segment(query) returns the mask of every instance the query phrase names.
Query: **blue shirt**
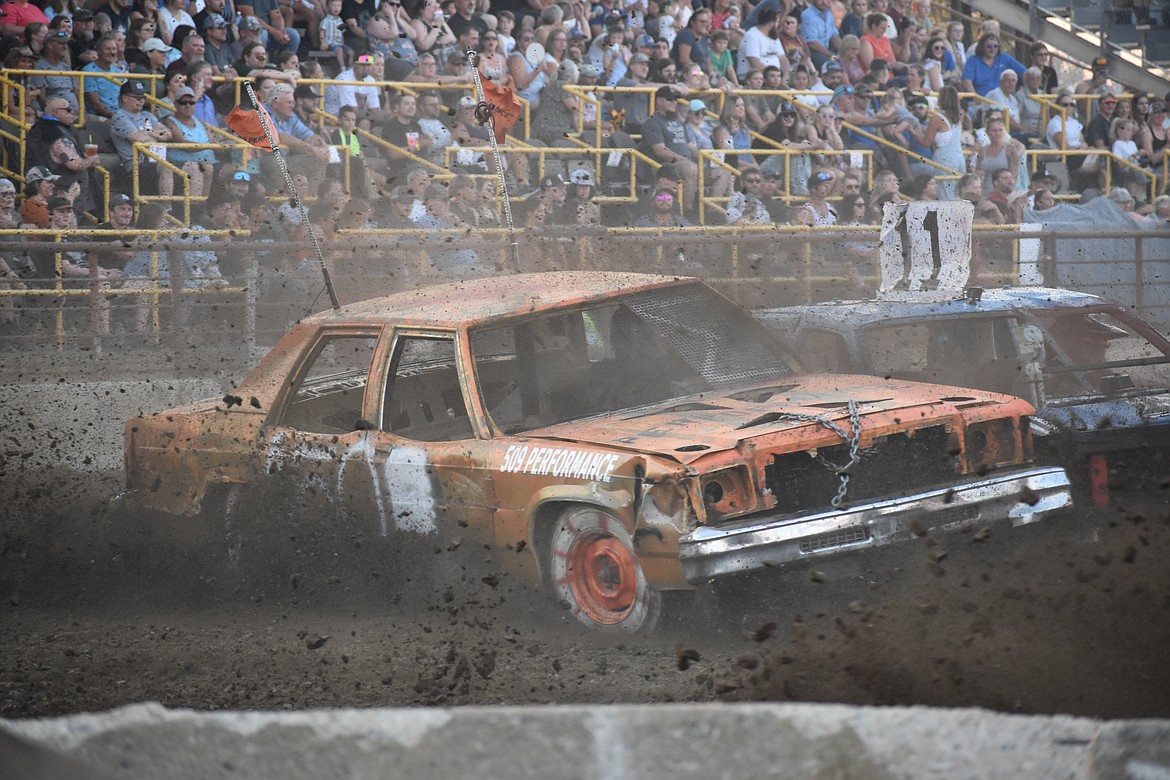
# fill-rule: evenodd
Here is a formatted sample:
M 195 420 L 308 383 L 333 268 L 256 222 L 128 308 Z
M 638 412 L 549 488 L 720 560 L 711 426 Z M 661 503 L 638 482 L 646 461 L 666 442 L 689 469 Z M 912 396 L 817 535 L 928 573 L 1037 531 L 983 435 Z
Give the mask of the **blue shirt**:
M 118 100 L 121 84 L 126 79 L 100 78 L 86 78 L 84 92 L 88 94 L 96 93 L 103 104 L 112 112 L 118 110 L 119 106 Z M 123 72 L 115 65 L 109 70 L 104 70 L 98 67 L 96 63 L 91 62 L 80 69 L 85 72 L 107 74 L 119 74 Z
M 1017 76 L 1022 76 L 1025 70 L 1022 64 L 1009 55 L 1000 53 L 994 59 L 991 65 L 987 65 L 981 56 L 973 56 L 968 59 L 963 69 L 962 79 L 971 81 L 975 92 L 982 97 L 999 86 L 1000 77 L 1006 70 L 1010 69 L 1016 72 Z
M 286 119 L 282 120 L 278 118 L 270 105 L 264 106 L 273 120 L 275 126 L 282 137 L 288 135 L 303 141 L 307 141 L 315 136 L 312 130 L 301 121 L 294 112 Z M 281 153 L 287 155 L 288 150 L 280 149 Z
M 800 30 L 802 35 L 807 43 L 819 42 L 826 50 L 831 51 L 831 41 L 838 33 L 832 12 L 828 9 L 820 10 L 810 4 L 802 13 Z

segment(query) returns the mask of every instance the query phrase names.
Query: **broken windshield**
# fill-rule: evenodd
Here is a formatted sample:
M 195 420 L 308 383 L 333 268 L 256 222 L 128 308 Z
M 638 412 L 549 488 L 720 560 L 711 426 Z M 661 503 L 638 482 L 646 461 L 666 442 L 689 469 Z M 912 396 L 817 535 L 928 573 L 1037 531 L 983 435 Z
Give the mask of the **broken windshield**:
M 792 361 L 776 338 L 747 313 L 701 284 L 646 291 L 570 309 L 547 312 L 470 334 L 478 383 L 488 412 L 500 429 L 510 433 L 698 393 L 743 387 L 792 376 Z

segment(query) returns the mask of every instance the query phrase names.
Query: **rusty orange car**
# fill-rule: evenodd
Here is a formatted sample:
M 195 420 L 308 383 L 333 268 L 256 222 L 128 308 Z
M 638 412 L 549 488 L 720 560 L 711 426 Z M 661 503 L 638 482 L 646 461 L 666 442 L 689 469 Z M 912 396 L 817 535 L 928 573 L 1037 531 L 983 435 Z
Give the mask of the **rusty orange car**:
M 781 340 L 752 316 L 699 280 L 624 273 L 547 273 L 492 278 L 427 288 L 364 301 L 309 317 L 292 328 L 230 396 L 130 419 L 124 432 L 127 494 L 150 507 L 193 516 L 224 486 L 256 486 L 279 476 L 298 489 L 324 494 L 345 520 L 385 537 L 388 560 L 404 539 L 438 537 L 452 526 L 479 544 L 524 551 L 507 557 L 508 566 L 544 585 L 586 626 L 634 631 L 652 628 L 662 608 L 662 591 L 698 588 L 721 576 L 866 551 L 929 531 L 1033 523 L 1070 505 L 1069 483 L 1062 469 L 1031 466 L 1030 404 L 1013 396 L 875 377 L 805 374 Z

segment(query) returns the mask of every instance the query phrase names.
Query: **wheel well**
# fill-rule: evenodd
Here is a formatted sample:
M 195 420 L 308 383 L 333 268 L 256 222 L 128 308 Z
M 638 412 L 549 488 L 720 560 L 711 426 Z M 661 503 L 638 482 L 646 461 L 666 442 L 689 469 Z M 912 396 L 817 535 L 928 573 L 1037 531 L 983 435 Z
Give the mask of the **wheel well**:
M 546 556 L 548 552 L 554 523 L 565 510 L 574 507 L 591 508 L 612 514 L 612 510 L 601 504 L 575 500 L 553 500 L 540 505 L 537 509 L 532 524 L 532 531 L 530 540 L 543 581 L 547 578 Z

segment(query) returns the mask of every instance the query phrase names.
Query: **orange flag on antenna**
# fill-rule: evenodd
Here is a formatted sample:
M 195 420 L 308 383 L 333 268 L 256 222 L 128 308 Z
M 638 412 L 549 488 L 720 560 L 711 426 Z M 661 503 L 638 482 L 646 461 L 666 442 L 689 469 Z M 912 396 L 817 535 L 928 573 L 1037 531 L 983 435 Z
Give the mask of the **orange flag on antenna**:
M 481 82 L 486 102 L 493 106 L 492 118 L 497 143 L 504 143 L 507 131 L 520 119 L 522 107 L 510 87 L 501 87 L 486 77 L 482 77 Z
M 240 138 L 253 146 L 269 151 L 272 147 L 266 134 L 260 116 L 257 111 L 236 106 L 229 113 L 225 118 L 226 125 Z M 274 122 L 268 112 L 261 105 L 260 110 L 263 114 L 276 145 L 280 144 L 279 134 Z

